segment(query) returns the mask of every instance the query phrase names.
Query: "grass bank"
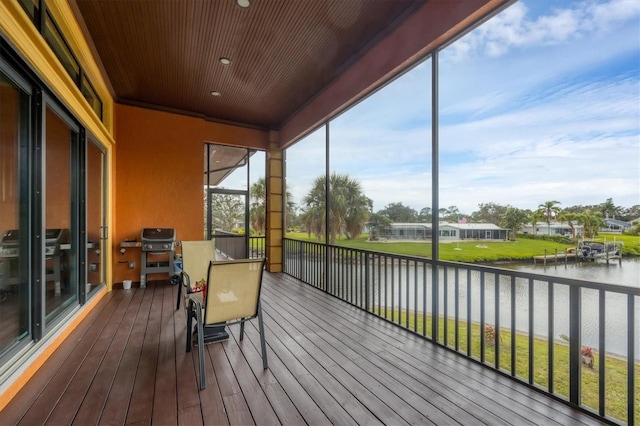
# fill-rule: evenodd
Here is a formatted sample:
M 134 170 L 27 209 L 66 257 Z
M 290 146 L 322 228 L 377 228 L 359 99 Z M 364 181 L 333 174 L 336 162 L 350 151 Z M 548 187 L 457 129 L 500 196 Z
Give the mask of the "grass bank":
M 615 356 L 606 356 L 606 388 L 605 401 L 606 415 L 627 423 L 627 364 L 625 360 Z M 555 393 L 568 399 L 569 391 L 569 345 L 563 341 L 557 341 L 553 346 L 553 388 Z M 602 360 L 601 355 L 594 351 L 594 368 L 582 367 L 581 372 L 581 403 L 597 411 L 599 398 L 599 378 L 598 369 Z M 533 349 L 533 383 L 548 390 L 549 374 L 548 364 L 549 354 L 547 339 L 534 338 Z M 496 347 L 499 347 L 500 359 L 499 368 L 507 373 L 511 372 L 511 332 L 500 329 L 500 341 L 492 345 L 485 345 L 485 362 L 496 367 Z M 529 377 L 529 342 L 527 334 L 515 333 L 515 374 L 527 382 Z M 405 313 L 395 311 L 395 322 L 403 326 L 408 322 L 409 328 L 423 335 L 424 316 L 420 313 L 416 314 L 410 311 L 408 320 Z M 480 324 L 471 323 L 471 356 L 481 359 Z M 466 322 L 460 322 L 458 330 L 459 352 L 468 353 L 467 338 L 468 328 Z M 455 349 L 455 321 L 451 319 L 446 321 L 448 346 Z M 635 418 L 640 420 L 640 392 L 635 392 Z M 441 318 L 439 322 L 439 340 L 443 343 L 445 334 L 444 330 L 445 320 Z M 391 310 L 374 309 L 375 314 L 391 319 Z M 427 315 L 426 322 L 427 336 L 431 337 L 431 317 Z M 640 378 L 640 363 L 635 363 L 635 376 Z

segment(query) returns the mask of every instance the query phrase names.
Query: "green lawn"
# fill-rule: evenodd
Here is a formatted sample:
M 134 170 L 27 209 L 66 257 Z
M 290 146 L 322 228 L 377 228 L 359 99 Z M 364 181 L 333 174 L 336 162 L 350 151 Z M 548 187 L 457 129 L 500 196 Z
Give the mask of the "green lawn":
M 440 243 L 439 248 L 440 252 L 439 259 L 468 263 L 479 263 L 506 260 L 531 260 L 534 256 L 546 254 L 554 254 L 556 250 L 560 253 L 564 252 L 567 248 L 576 246 L 548 241 L 526 239 L 522 238 L 514 242 L 508 241 L 473 241 L 469 240 L 457 242 Z M 348 240 L 344 237 L 338 239 L 337 244 L 345 247 L 412 256 L 431 257 L 432 244 L 428 242 L 393 242 L 389 241 L 379 242 L 367 242 L 368 234 L 353 240 Z M 598 239 L 605 238 L 609 241 L 615 239 L 623 242 L 623 254 L 640 255 L 640 237 L 624 235 L 609 235 L 601 234 Z M 286 233 L 287 238 L 316 242 L 317 240 L 305 233 Z
M 606 414 L 627 423 L 627 361 L 616 357 L 606 356 L 606 394 L 605 398 Z M 567 398 L 569 394 L 569 348 L 567 342 L 555 342 L 554 347 L 554 377 L 553 384 L 554 392 Z M 599 378 L 598 371 L 600 360 L 599 354 L 594 351 L 595 362 L 592 369 L 585 366 L 581 369 L 582 380 L 581 385 L 581 403 L 597 411 L 598 405 Z M 533 346 L 533 379 L 535 384 L 548 390 L 549 377 L 548 364 L 548 340 L 535 338 Z M 529 368 L 529 345 L 528 336 L 524 334 L 516 334 L 515 348 L 516 366 L 516 375 L 528 382 Z M 511 332 L 501 330 L 499 346 L 500 350 L 500 369 L 511 372 Z M 471 355 L 477 359 L 481 358 L 480 335 L 479 324 L 471 324 Z M 423 314 L 410 312 L 409 328 L 420 334 L 423 334 Z M 467 322 L 459 322 L 459 350 L 467 354 Z M 455 320 L 447 320 L 448 347 L 455 348 Z M 496 346 L 485 345 L 485 362 L 495 367 L 495 360 Z M 395 311 L 394 321 L 402 326 L 406 325 L 406 314 Z M 640 392 L 635 392 L 635 418 L 640 420 Z M 373 312 L 390 320 L 392 311 L 374 308 Z M 440 318 L 439 327 L 439 341 L 444 342 L 444 319 Z M 427 315 L 427 336 L 431 336 L 431 317 Z M 640 363 L 635 363 L 635 376 L 640 378 Z

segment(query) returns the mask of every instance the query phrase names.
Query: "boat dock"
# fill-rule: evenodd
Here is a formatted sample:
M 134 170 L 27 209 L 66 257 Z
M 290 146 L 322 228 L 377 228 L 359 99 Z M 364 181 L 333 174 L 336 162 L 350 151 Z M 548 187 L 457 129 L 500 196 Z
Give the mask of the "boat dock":
M 539 261 L 543 262 L 546 265 L 547 262 L 560 262 L 564 261 L 566 264 L 569 260 L 573 261 L 578 260 L 578 255 L 574 252 L 559 252 L 556 250 L 554 254 L 547 254 L 545 249 L 545 254 L 543 255 L 533 256 L 534 266 Z
M 599 243 L 591 241 L 584 241 L 576 248 L 571 248 L 560 252 L 556 249 L 553 254 L 547 254 L 546 248 L 544 255 L 533 256 L 534 265 L 539 261 L 543 262 L 545 266 L 547 262 L 554 262 L 556 263 L 564 261 L 566 265 L 570 259 L 580 262 L 585 261 L 590 261 L 605 260 L 608 265 L 611 260 L 617 260 L 621 265 L 622 259 L 622 242 L 607 242 Z

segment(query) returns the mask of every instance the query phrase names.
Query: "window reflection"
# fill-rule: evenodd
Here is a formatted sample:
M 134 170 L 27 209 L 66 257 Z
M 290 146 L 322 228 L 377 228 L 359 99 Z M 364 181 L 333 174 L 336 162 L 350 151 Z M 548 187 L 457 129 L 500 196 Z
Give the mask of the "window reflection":
M 26 242 L 26 229 L 20 229 L 27 225 L 20 220 L 21 178 L 25 180 L 25 171 L 20 168 L 21 157 L 20 152 L 21 141 L 27 138 L 25 130 L 28 126 L 28 114 L 29 96 L 12 83 L 4 74 L 0 73 L 0 230 L 2 234 L 0 242 L 0 355 L 5 354 L 28 336 L 30 311 L 29 302 L 29 287 L 27 261 L 28 246 Z
M 104 223 L 104 194 L 103 190 L 104 174 L 104 154 L 100 148 L 94 143 L 88 141 L 87 150 L 87 161 L 86 168 L 87 172 L 86 205 L 87 211 L 86 215 L 87 241 L 87 285 L 86 289 L 87 295 L 105 281 L 104 256 L 105 251 L 103 245 L 104 243 L 102 231 Z
M 78 136 L 52 109 L 47 108 L 46 114 L 45 171 L 45 223 L 46 229 L 45 262 L 46 273 L 44 290 L 47 324 L 65 308 L 77 300 L 77 284 L 72 273 L 74 266 L 69 230 L 71 226 L 71 158 L 72 142 Z

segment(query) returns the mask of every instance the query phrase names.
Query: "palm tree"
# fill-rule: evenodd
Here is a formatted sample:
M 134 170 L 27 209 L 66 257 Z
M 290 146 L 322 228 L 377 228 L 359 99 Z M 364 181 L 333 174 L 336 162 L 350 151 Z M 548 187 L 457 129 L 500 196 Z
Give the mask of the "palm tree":
M 534 235 L 537 235 L 537 223 L 541 221 L 544 217 L 543 213 L 539 210 L 535 210 L 537 211 L 532 212 L 529 218 L 529 222 L 532 224 L 533 228 Z
M 303 200 L 304 207 L 301 217 L 303 223 L 309 235 L 315 235 L 319 241 L 325 234 L 325 225 L 326 199 L 325 180 L 324 176 L 316 178 L 310 191 Z
M 612 198 L 608 198 L 604 203 L 600 204 L 599 208 L 605 218 L 608 218 L 615 219 L 615 216 L 620 213 L 620 207 L 615 206 L 615 205 L 612 200 Z
M 542 212 L 544 216 L 548 226 L 548 233 L 550 236 L 550 227 L 551 219 L 556 217 L 560 209 L 557 205 L 562 204 L 558 201 L 546 201 L 538 206 L 538 210 Z
M 560 212 L 558 215 L 558 219 L 561 221 L 567 221 L 572 233 L 572 239 L 576 239 L 576 232 L 575 227 L 573 221 L 577 220 L 579 216 L 578 214 L 570 212 Z
M 330 177 L 329 184 L 329 242 L 334 245 L 338 235 L 345 233 L 349 239 L 356 238 L 361 234 L 368 220 L 373 202 L 362 193 L 360 183 L 346 174 L 333 173 Z M 309 231 L 321 238 L 325 231 L 326 197 L 326 178 L 322 176 L 316 179 L 312 188 L 303 201 L 305 205 L 303 220 Z
M 510 230 L 510 240 L 515 242 L 517 233 L 521 228 L 528 220 L 527 212 L 523 210 L 513 207 L 509 207 L 506 211 L 501 218 L 501 226 L 502 226 Z
M 250 218 L 251 226 L 258 235 L 262 235 L 264 232 L 266 217 L 266 182 L 264 177 L 261 177 L 250 187 Z
M 583 225 L 584 229 L 584 233 L 586 237 L 593 238 L 597 235 L 598 230 L 601 228 L 604 223 L 601 212 L 588 209 L 579 215 L 578 221 Z
M 252 185 L 249 192 L 250 198 L 250 222 L 253 230 L 259 235 L 263 235 L 264 233 L 266 218 L 266 181 L 264 177 L 261 177 Z M 294 220 L 296 206 L 292 199 L 293 198 L 290 192 L 286 190 L 286 199 L 285 212 L 288 225 L 290 223 Z

